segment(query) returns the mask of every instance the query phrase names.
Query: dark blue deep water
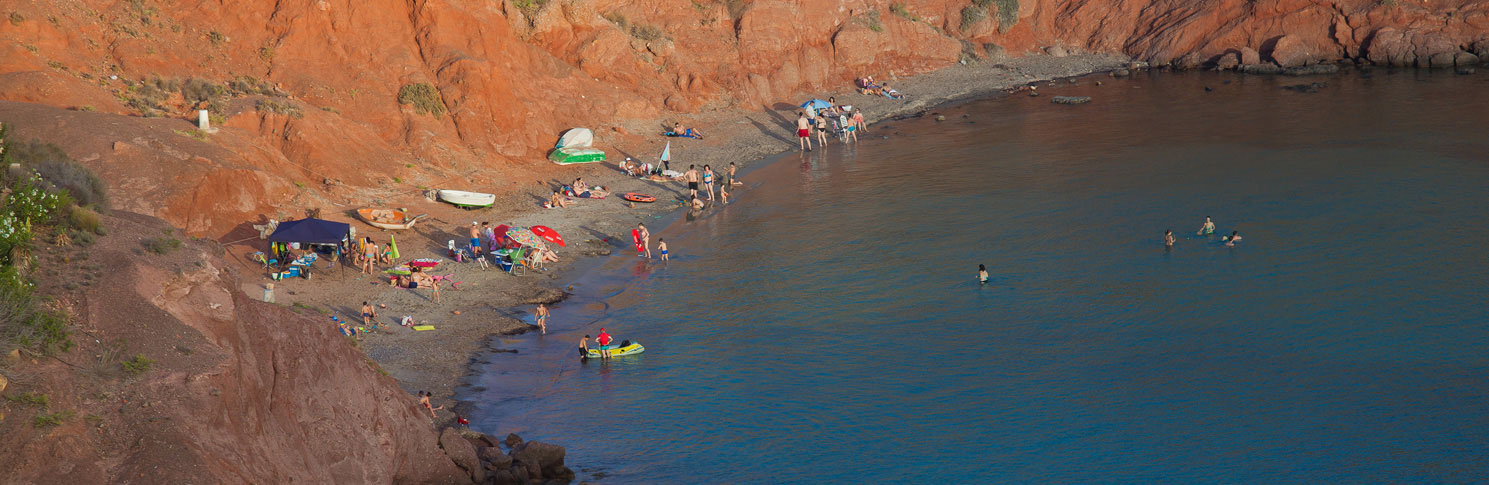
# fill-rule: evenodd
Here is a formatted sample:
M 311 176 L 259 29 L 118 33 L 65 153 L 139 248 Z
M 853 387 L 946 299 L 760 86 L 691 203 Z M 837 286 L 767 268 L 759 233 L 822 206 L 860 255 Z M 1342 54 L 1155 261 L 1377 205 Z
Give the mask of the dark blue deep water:
M 563 444 L 581 479 L 609 483 L 735 482 L 1308 482 L 1489 481 L 1489 194 L 1489 75 L 1383 71 L 1310 79 L 1174 74 L 1043 88 L 1044 96 L 991 99 L 936 109 L 947 121 L 930 116 L 878 124 L 855 146 L 788 154 L 749 174 L 735 204 L 686 217 L 657 233 L 673 246 L 671 263 L 645 262 L 626 250 L 575 280 L 576 297 L 558 306 L 549 336 L 520 336 L 496 345 L 514 351 L 485 356 L 459 398 L 477 402 L 474 428 Z M 571 352 L 579 337 L 602 327 L 649 348 L 640 356 L 581 364 Z M 1052 94 L 1091 95 L 1096 101 L 1075 107 L 1050 104 Z M 1281 86 L 1315 81 L 1328 83 L 1316 93 L 1300 93 Z M 1215 218 L 1217 236 L 1194 235 L 1206 215 Z M 1234 229 L 1244 238 L 1232 249 L 1217 240 Z M 991 284 L 974 282 L 978 263 L 989 265 Z M 1180 239 L 1166 252 L 1160 236 L 1171 227 Z

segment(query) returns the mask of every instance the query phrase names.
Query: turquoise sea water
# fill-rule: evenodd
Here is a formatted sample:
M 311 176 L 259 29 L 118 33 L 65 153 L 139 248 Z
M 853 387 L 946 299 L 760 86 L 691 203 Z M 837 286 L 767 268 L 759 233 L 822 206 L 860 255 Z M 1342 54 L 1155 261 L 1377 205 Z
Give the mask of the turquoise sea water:
M 736 203 L 682 218 L 662 232 L 675 254 L 671 263 L 647 262 L 624 250 L 576 280 L 576 297 L 556 307 L 549 336 L 516 336 L 473 367 L 477 374 L 458 397 L 477 403 L 473 428 L 563 444 L 581 479 L 609 483 L 926 481 L 1283 482 L 1473 481 L 1489 479 L 1489 289 L 1489 109 L 1489 76 L 1384 71 L 1313 79 L 1244 77 L 1207 73 L 1156 75 L 1043 89 L 1045 96 L 982 100 L 934 110 L 941 115 L 878 124 L 857 146 L 787 154 L 748 175 Z M 572 347 L 600 327 L 647 345 L 646 353 L 605 363 L 579 363 Z M 1096 101 L 1082 106 L 1051 105 L 1052 94 L 1091 95 Z M 1281 88 L 1314 80 L 1329 84 L 1311 95 Z M 1217 236 L 1194 236 L 1205 215 L 1215 218 Z M 986 287 L 974 282 L 979 262 L 994 275 Z M 1244 238 L 1232 249 L 1217 240 L 1234 229 Z M 1170 227 L 1180 240 L 1169 252 L 1160 241 Z

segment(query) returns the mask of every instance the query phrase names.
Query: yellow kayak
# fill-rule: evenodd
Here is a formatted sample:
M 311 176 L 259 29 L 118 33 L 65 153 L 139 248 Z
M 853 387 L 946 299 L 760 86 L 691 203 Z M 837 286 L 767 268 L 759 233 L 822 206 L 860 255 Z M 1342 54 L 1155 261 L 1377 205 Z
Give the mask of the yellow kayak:
M 642 353 L 645 349 L 641 344 L 627 340 L 617 345 L 612 345 L 610 351 L 611 357 L 617 357 Z M 599 350 L 595 348 L 590 348 L 586 353 L 580 349 L 582 359 L 597 359 L 601 358 Z

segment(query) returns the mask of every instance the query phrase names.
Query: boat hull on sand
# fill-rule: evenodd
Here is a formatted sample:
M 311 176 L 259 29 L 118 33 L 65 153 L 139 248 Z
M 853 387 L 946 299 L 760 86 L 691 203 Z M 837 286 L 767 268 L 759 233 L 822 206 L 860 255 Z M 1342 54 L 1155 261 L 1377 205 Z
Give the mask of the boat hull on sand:
M 617 345 L 611 349 L 611 357 L 618 357 L 642 353 L 645 349 L 642 345 L 636 342 L 624 341 Z M 588 349 L 587 353 L 580 349 L 582 359 L 601 359 L 599 349 Z
M 440 200 L 457 206 L 466 207 L 487 207 L 493 204 L 495 200 L 495 194 L 472 192 L 453 190 L 439 190 L 438 195 Z
M 357 216 L 368 224 L 382 229 L 393 230 L 403 230 L 410 229 L 422 218 L 426 216 L 422 214 L 411 218 L 403 211 L 394 209 L 363 208 L 356 211 Z

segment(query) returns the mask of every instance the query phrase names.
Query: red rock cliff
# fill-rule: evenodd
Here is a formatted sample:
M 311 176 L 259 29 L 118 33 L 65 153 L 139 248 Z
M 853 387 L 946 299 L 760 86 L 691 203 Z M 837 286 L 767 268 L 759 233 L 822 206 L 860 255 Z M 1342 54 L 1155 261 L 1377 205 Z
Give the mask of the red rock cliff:
M 1188 66 L 1269 62 L 1292 66 L 1343 57 L 1365 58 L 1382 64 L 1434 66 L 1470 63 L 1489 53 L 1489 2 L 1482 0 L 858 0 L 506 0 L 292 0 L 263 3 L 210 0 L 40 0 L 14 5 L 0 25 L 0 98 L 89 111 L 84 117 L 143 114 L 139 82 L 153 77 L 206 79 L 220 84 L 247 75 L 273 86 L 216 107 L 228 129 L 204 142 L 136 135 L 135 125 L 166 133 L 191 129 L 184 122 L 129 123 L 138 119 L 110 119 L 111 134 L 90 131 L 60 140 L 64 128 L 46 119 L 22 134 L 57 140 L 111 176 L 122 195 L 144 201 L 129 209 L 154 214 L 198 234 L 220 235 L 233 225 L 283 206 L 333 196 L 334 189 L 298 190 L 293 183 L 339 181 L 352 187 L 379 188 L 407 179 L 435 180 L 480 169 L 498 178 L 510 169 L 535 166 L 561 130 L 577 125 L 598 128 L 601 143 L 620 135 L 603 130 L 628 120 L 654 120 L 666 114 L 729 109 L 756 109 L 811 92 L 839 88 L 857 74 L 900 75 L 930 70 L 986 53 L 1087 50 L 1124 53 L 1147 61 Z M 438 97 L 400 104 L 400 91 L 421 82 L 438 89 Z M 164 116 L 190 118 L 196 103 L 177 96 L 162 102 Z M 159 163 L 182 169 L 151 173 Z

